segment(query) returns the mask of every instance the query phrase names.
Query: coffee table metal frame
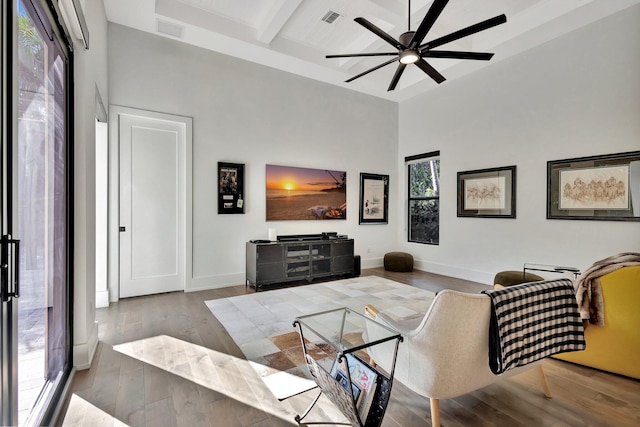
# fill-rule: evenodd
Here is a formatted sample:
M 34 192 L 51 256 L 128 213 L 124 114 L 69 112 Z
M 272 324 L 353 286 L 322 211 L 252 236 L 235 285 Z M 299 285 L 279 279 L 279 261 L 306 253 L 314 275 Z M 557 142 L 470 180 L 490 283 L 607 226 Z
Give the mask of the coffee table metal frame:
M 400 333 L 358 312 L 346 307 L 315 313 L 297 317 L 293 324 L 299 331 L 306 362 L 310 372 L 321 390 L 303 414 L 295 416 L 296 422 L 300 423 L 309 413 L 323 393 L 339 408 L 352 425 L 360 427 L 378 427 L 381 423 L 389 400 L 399 343 L 403 340 Z M 346 371 L 350 373 L 349 360 L 345 355 L 355 353 L 373 346 L 379 345 L 395 340 L 393 348 L 393 362 L 389 373 L 374 366 L 367 365 L 376 372 L 378 382 L 374 394 L 371 406 L 363 420 L 360 415 L 354 395 L 346 390 L 352 390 L 352 381 L 351 376 L 347 374 L 348 388 L 342 387 L 326 368 L 313 359 L 308 350 L 308 342 L 304 336 L 312 334 L 335 350 L 337 363 L 346 363 Z M 357 334 L 363 339 L 359 342 L 350 342 L 348 337 Z M 378 338 L 370 341 L 368 337 L 371 332 Z

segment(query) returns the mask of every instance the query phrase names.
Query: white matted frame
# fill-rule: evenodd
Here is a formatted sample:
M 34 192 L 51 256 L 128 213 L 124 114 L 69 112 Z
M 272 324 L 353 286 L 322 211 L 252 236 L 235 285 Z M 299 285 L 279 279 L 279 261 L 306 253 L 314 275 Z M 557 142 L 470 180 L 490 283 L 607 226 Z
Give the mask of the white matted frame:
M 549 161 L 547 165 L 547 219 L 580 219 L 595 220 L 640 221 L 640 151 Z
M 359 220 L 359 224 L 388 224 L 388 207 L 389 175 L 383 175 L 367 173 L 360 173 L 360 197 Z
M 457 193 L 457 217 L 463 217 L 511 218 L 516 218 L 516 165 L 496 168 L 458 172 Z

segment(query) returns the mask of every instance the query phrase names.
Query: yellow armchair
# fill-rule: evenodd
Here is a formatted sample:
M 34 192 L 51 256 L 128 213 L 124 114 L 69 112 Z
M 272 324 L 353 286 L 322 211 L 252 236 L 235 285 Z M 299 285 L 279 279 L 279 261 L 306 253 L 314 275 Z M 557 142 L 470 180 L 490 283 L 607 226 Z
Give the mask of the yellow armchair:
M 640 266 L 631 266 L 621 268 L 605 275 L 600 278 L 604 304 L 604 327 L 590 325 L 585 329 L 586 350 L 582 351 L 555 355 L 556 358 L 630 377 L 640 379 Z

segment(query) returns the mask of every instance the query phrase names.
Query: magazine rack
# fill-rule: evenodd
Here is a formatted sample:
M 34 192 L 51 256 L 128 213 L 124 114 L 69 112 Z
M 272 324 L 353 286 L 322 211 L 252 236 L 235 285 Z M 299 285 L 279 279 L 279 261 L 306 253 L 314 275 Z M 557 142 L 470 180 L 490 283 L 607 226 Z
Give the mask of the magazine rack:
M 398 347 L 403 338 L 398 332 L 348 308 L 340 308 L 298 317 L 293 324 L 298 327 L 306 362 L 310 372 L 320 389 L 320 392 L 304 413 L 296 416 L 295 420 L 299 423 L 305 418 L 323 393 L 336 405 L 353 426 L 364 427 L 379 427 L 386 411 L 391 391 Z M 386 346 L 393 355 L 393 362 L 390 373 L 368 363 L 367 347 Z M 376 340 L 370 340 L 368 336 L 375 336 Z

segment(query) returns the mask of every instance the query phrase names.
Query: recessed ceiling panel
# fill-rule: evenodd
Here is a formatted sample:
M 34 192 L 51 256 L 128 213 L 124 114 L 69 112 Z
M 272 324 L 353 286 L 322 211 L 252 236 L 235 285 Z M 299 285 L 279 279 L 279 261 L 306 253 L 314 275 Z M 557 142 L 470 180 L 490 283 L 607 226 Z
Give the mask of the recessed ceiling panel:
M 434 0 L 411 0 L 411 16 L 408 17 L 408 0 L 103 0 L 108 21 L 164 36 L 157 28 L 158 18 L 184 27 L 184 42 L 286 71 L 398 102 L 439 86 L 415 66 L 408 66 L 395 91 L 387 92 L 387 88 L 397 66 L 397 62 L 370 73 L 348 84 L 344 81 L 384 62 L 391 57 L 325 59 L 325 55 L 393 51 L 394 47 L 353 20 L 361 16 L 395 39 L 409 29 L 415 32 Z M 448 80 L 468 74 L 630 7 L 639 4 L 638 0 L 450 0 L 425 38 L 426 42 L 502 14 L 507 16 L 506 23 L 443 45 L 439 49 L 443 50 L 496 53 L 490 61 L 476 61 L 429 58 L 428 62 Z M 337 14 L 332 23 L 323 22 L 322 18 L 331 12 Z
M 176 0 L 188 6 L 195 7 L 212 14 L 219 15 L 227 19 L 255 28 L 259 27 L 262 19 L 270 9 L 277 6 L 278 0 L 198 0 Z

